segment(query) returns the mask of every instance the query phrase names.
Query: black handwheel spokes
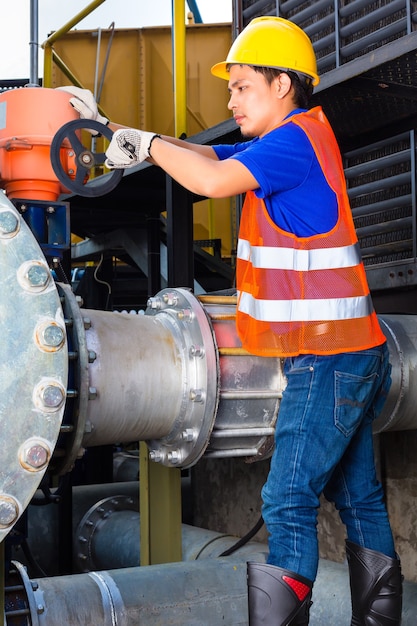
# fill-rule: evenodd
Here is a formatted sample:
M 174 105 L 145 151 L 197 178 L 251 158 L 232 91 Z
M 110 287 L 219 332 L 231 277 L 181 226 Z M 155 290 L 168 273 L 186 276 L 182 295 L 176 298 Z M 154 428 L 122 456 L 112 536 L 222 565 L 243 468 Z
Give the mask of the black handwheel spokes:
M 52 140 L 50 152 L 52 168 L 59 181 L 72 192 L 88 197 L 100 196 L 110 192 L 118 185 L 123 175 L 124 169 L 113 170 L 110 174 L 93 179 L 95 180 L 88 183 L 88 173 L 97 166 L 104 164 L 106 157 L 105 152 L 96 152 L 85 147 L 79 138 L 77 131 L 84 130 L 93 130 L 111 140 L 113 133 L 108 127 L 96 121 L 80 119 L 70 121 L 59 129 Z M 72 150 L 75 156 L 75 171 L 71 177 L 65 170 L 61 160 L 61 151 L 62 147 L 68 150 Z M 62 146 L 65 140 L 67 145 Z

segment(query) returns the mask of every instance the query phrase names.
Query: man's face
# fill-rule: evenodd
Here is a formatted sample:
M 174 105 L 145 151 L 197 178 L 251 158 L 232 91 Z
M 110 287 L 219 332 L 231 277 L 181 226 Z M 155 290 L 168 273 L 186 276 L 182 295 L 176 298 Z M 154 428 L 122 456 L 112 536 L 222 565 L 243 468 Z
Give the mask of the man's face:
M 282 101 L 277 96 L 277 89 L 278 79 L 269 84 L 263 75 L 247 65 L 231 65 L 230 70 L 229 88 L 230 98 L 228 107 L 233 113 L 234 119 L 240 127 L 243 137 L 261 137 L 277 126 L 287 114 L 282 112 Z

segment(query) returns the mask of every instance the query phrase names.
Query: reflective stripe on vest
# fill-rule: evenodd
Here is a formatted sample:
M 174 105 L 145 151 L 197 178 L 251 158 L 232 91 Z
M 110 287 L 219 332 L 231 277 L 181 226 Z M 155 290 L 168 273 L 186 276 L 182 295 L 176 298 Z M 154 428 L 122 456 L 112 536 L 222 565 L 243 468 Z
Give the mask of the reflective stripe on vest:
M 338 221 L 327 234 L 299 237 L 277 226 L 270 217 L 264 200 L 251 191 L 247 192 L 242 212 L 238 245 L 236 275 L 239 294 L 236 317 L 237 330 L 243 346 L 248 352 L 262 356 L 290 356 L 303 353 L 334 354 L 347 351 L 364 350 L 383 343 L 385 339 L 373 307 L 349 203 L 340 152 L 332 130 L 320 107 L 295 115 L 281 124 L 294 123 L 303 129 L 310 141 L 327 182 L 336 195 L 338 204 Z
M 272 269 L 302 271 L 323 270 L 357 266 L 361 261 L 360 247 L 358 243 L 347 246 L 308 250 L 298 250 L 293 248 L 258 246 L 251 246 L 250 242 L 239 238 L 237 250 L 237 258 L 242 260 L 251 262 L 253 267 L 261 269 Z
M 350 319 L 357 319 L 370 315 L 374 309 L 370 295 L 365 296 L 346 298 L 324 299 L 286 300 L 258 300 L 248 293 L 242 291 L 239 295 L 239 311 L 259 321 L 272 322 L 290 322 L 331 321 Z

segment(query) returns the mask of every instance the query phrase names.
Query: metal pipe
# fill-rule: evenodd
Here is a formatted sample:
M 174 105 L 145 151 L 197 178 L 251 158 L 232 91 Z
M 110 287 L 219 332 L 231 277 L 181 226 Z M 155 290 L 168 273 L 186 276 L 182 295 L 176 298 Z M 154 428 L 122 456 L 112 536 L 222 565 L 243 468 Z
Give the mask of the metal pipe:
M 220 430 L 220 429 L 213 431 L 212 436 L 214 438 L 242 437 L 259 437 L 268 436 L 274 434 L 274 428 L 247 428 L 249 429 L 239 428 L 241 429 L 235 428 L 237 429 L 228 429 Z
M 72 19 L 65 23 L 62 27 L 55 31 L 42 43 L 42 47 L 51 46 L 62 36 L 66 34 L 69 30 L 79 23 L 80 21 L 86 17 L 92 12 L 99 6 L 105 2 L 105 0 L 93 0 L 90 4 L 86 6 L 83 10 L 76 14 Z
M 88 418 L 83 443 L 84 447 L 100 445 L 106 442 L 122 442 L 162 438 L 170 432 L 183 403 L 183 361 L 170 331 L 152 317 L 109 314 L 102 311 L 89 310 L 86 314 L 91 325 L 86 332 L 88 350 L 95 353 L 96 357 L 89 367 L 89 386 L 97 391 L 97 396 L 88 404 Z
M 196 0 L 187 0 L 187 2 L 189 9 L 193 14 L 195 24 L 196 23 L 202 23 L 202 18 Z
M 83 311 L 84 320 L 88 317 L 88 328 L 85 332 L 86 341 L 79 344 L 96 357 L 88 364 L 88 382 L 83 386 L 96 391 L 94 399 L 87 402 L 87 413 L 82 442 L 84 447 L 137 440 L 148 442 L 152 460 L 173 466 L 190 465 L 203 454 L 217 458 L 248 456 L 269 455 L 273 447 L 272 434 L 285 384 L 280 359 L 264 359 L 248 354 L 242 354 L 235 326 L 235 306 L 208 300 L 204 307 L 191 293 L 181 290 L 169 289 L 150 299 L 149 315 L 141 316 L 118 315 L 100 311 Z M 417 357 L 417 321 L 414 316 L 383 316 L 393 368 L 393 384 L 386 407 L 378 422 L 378 430 L 415 429 L 414 392 L 417 386 L 406 382 L 412 377 Z M 115 369 L 110 354 L 117 363 Z M 217 367 L 221 375 L 218 383 Z M 184 380 L 190 385 L 184 389 Z M 198 436 L 202 444 L 196 445 Z M 209 318 L 212 327 L 206 326 Z
M 53 64 L 54 56 L 53 45 L 59 38 L 67 33 L 70 29 L 87 16 L 106 0 L 93 0 L 84 10 L 75 15 L 72 19 L 59 29 L 53 32 L 41 45 L 44 50 L 44 72 L 43 87 L 51 87 L 53 83 Z
M 54 504 L 43 506 L 30 504 L 27 511 L 27 539 L 30 550 L 34 559 L 41 569 L 50 576 L 59 574 L 58 556 L 59 552 L 59 514 L 58 507 Z M 89 485 L 73 486 L 72 491 L 72 513 L 71 524 L 75 532 L 87 512 L 100 501 L 117 496 L 126 499 L 137 500 L 139 495 L 139 482 L 135 481 L 123 482 L 98 485 Z M 18 547 L 11 553 L 19 560 L 24 560 Z M 37 500 L 42 497 L 43 493 L 39 490 L 36 494 Z M 139 543 L 138 536 L 135 541 Z
M 141 562 L 139 545 L 140 521 L 137 499 L 120 496 L 111 496 L 96 503 L 87 511 L 74 532 L 74 565 L 77 572 L 87 572 L 96 570 L 113 569 L 138 566 Z M 231 535 L 199 528 L 183 523 L 181 527 L 182 561 L 186 561 L 219 557 L 224 552 L 236 544 L 239 538 Z M 236 551 L 240 558 L 248 558 L 265 561 L 268 553 L 267 544 L 250 541 Z
M 390 430 L 416 430 L 417 357 L 417 317 L 412 315 L 380 315 L 379 318 L 383 331 L 386 336 L 392 367 L 392 385 L 386 402 L 381 414 L 374 424 L 374 433 Z
M 30 5 L 30 71 L 29 86 L 39 86 L 38 61 L 38 43 L 39 17 L 38 0 L 31 0 Z
M 151 566 L 30 580 L 24 568 L 19 563 L 14 563 L 22 579 L 26 603 L 30 608 L 32 626 L 83 626 L 87 624 L 134 626 L 143 623 L 147 626 L 197 624 L 216 626 L 221 623 L 231 626 L 241 626 L 248 623 L 247 606 L 246 563 L 247 558 L 225 557 Z M 322 626 L 326 624 L 349 626 L 351 619 L 350 590 L 346 565 L 321 560 L 313 594 L 314 602 L 311 609 L 310 626 Z M 414 626 L 417 613 L 417 584 L 405 582 L 403 592 L 403 611 L 402 626 Z

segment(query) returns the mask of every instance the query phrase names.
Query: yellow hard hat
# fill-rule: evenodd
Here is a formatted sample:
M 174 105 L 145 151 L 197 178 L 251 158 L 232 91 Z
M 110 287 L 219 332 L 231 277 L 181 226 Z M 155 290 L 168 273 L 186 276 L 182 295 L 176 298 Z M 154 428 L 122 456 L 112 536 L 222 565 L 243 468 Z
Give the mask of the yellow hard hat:
M 228 66 L 234 64 L 277 68 L 285 71 L 289 70 L 311 78 L 313 85 L 318 85 L 320 79 L 317 73 L 316 58 L 312 44 L 306 33 L 291 21 L 278 17 L 263 16 L 253 19 L 238 36 L 233 43 L 228 54 L 226 61 L 215 64 L 210 70 L 213 75 L 229 81 Z

